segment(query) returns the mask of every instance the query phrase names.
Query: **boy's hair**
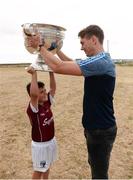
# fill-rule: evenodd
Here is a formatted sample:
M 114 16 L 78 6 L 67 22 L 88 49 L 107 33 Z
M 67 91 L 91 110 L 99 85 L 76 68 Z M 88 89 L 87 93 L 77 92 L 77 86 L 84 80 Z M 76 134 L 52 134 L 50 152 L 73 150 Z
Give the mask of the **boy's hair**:
M 95 25 L 91 25 L 83 29 L 78 33 L 78 37 L 84 38 L 85 36 L 89 38 L 94 35 L 96 36 L 101 44 L 103 44 L 104 36 L 104 32 L 103 31 L 99 26 Z
M 38 84 L 38 88 L 43 88 L 45 85 L 43 82 L 39 81 L 36 83 Z M 31 83 L 28 83 L 26 87 L 27 91 L 30 97 L 30 89 Z

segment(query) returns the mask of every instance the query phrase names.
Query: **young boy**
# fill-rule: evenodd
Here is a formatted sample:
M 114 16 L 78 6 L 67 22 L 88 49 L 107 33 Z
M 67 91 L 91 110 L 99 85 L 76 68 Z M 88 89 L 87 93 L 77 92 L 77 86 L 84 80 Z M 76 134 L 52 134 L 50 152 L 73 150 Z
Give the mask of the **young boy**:
M 34 68 L 30 66 L 27 70 L 27 72 L 31 74 L 31 81 L 32 82 L 27 85 L 27 91 L 30 97 L 30 101 L 27 109 L 27 113 L 29 117 L 31 123 L 32 129 L 32 141 L 31 145 L 32 149 L 32 155 L 33 167 L 34 171 L 32 177 L 32 179 L 48 179 L 49 171 L 51 165 L 57 158 L 57 147 L 56 140 L 54 136 L 54 121 L 52 112 L 50 106 L 51 108 L 52 101 L 55 94 L 56 86 L 56 84 L 53 72 L 49 72 L 50 82 L 50 91 L 47 93 L 45 86 L 43 82 L 37 81 L 37 73 L 34 69 Z

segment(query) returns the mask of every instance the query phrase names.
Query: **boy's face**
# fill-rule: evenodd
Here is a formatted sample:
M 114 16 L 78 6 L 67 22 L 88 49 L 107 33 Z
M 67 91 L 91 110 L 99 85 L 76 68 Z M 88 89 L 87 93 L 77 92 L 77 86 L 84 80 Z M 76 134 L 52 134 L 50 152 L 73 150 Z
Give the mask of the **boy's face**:
M 41 88 L 39 88 L 39 95 L 38 100 L 40 103 L 45 101 L 47 97 L 47 92 L 45 87 Z

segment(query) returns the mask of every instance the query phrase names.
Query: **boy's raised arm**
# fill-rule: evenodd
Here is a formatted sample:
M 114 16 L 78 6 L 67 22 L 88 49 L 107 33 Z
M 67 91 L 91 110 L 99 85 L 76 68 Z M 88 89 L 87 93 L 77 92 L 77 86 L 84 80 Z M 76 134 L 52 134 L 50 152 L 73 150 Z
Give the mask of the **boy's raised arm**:
M 53 72 L 49 72 L 50 84 L 50 93 L 52 96 L 53 97 L 54 97 L 56 89 L 56 84 L 55 77 Z
M 38 96 L 39 92 L 37 80 L 37 73 L 34 68 L 30 66 L 27 70 L 27 72 L 31 74 L 31 80 L 30 93 L 31 103 L 37 110 L 38 108 Z

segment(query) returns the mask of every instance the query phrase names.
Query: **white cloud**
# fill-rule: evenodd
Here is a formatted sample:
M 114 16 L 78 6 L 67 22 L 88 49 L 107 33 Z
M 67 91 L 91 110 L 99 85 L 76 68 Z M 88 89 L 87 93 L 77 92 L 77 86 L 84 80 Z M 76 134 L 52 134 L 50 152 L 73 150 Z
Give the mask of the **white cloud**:
M 80 44 L 77 35 L 80 30 L 90 24 L 96 24 L 100 25 L 103 29 L 105 33 L 105 41 L 104 45 L 106 50 L 106 41 L 109 40 L 109 46 L 110 52 L 113 58 L 132 58 L 133 56 L 132 50 L 133 44 L 133 22 L 132 18 L 133 14 L 132 9 L 132 4 L 131 0 L 93 0 L 81 0 L 77 1 L 73 0 L 72 1 L 60 0 L 52 1 L 54 0 L 45 1 L 47 0 L 0 0 L 0 41 L 1 39 L 0 48 L 0 63 L 5 62 L 11 62 L 13 61 L 18 62 L 27 61 L 31 61 L 37 57 L 27 52 L 24 47 L 24 40 L 22 35 L 22 31 L 21 24 L 29 22 L 30 23 L 36 22 L 39 23 L 44 23 L 53 24 L 65 27 L 67 30 L 63 48 L 64 52 L 73 58 L 77 58 L 85 56 L 83 52 L 80 51 Z

